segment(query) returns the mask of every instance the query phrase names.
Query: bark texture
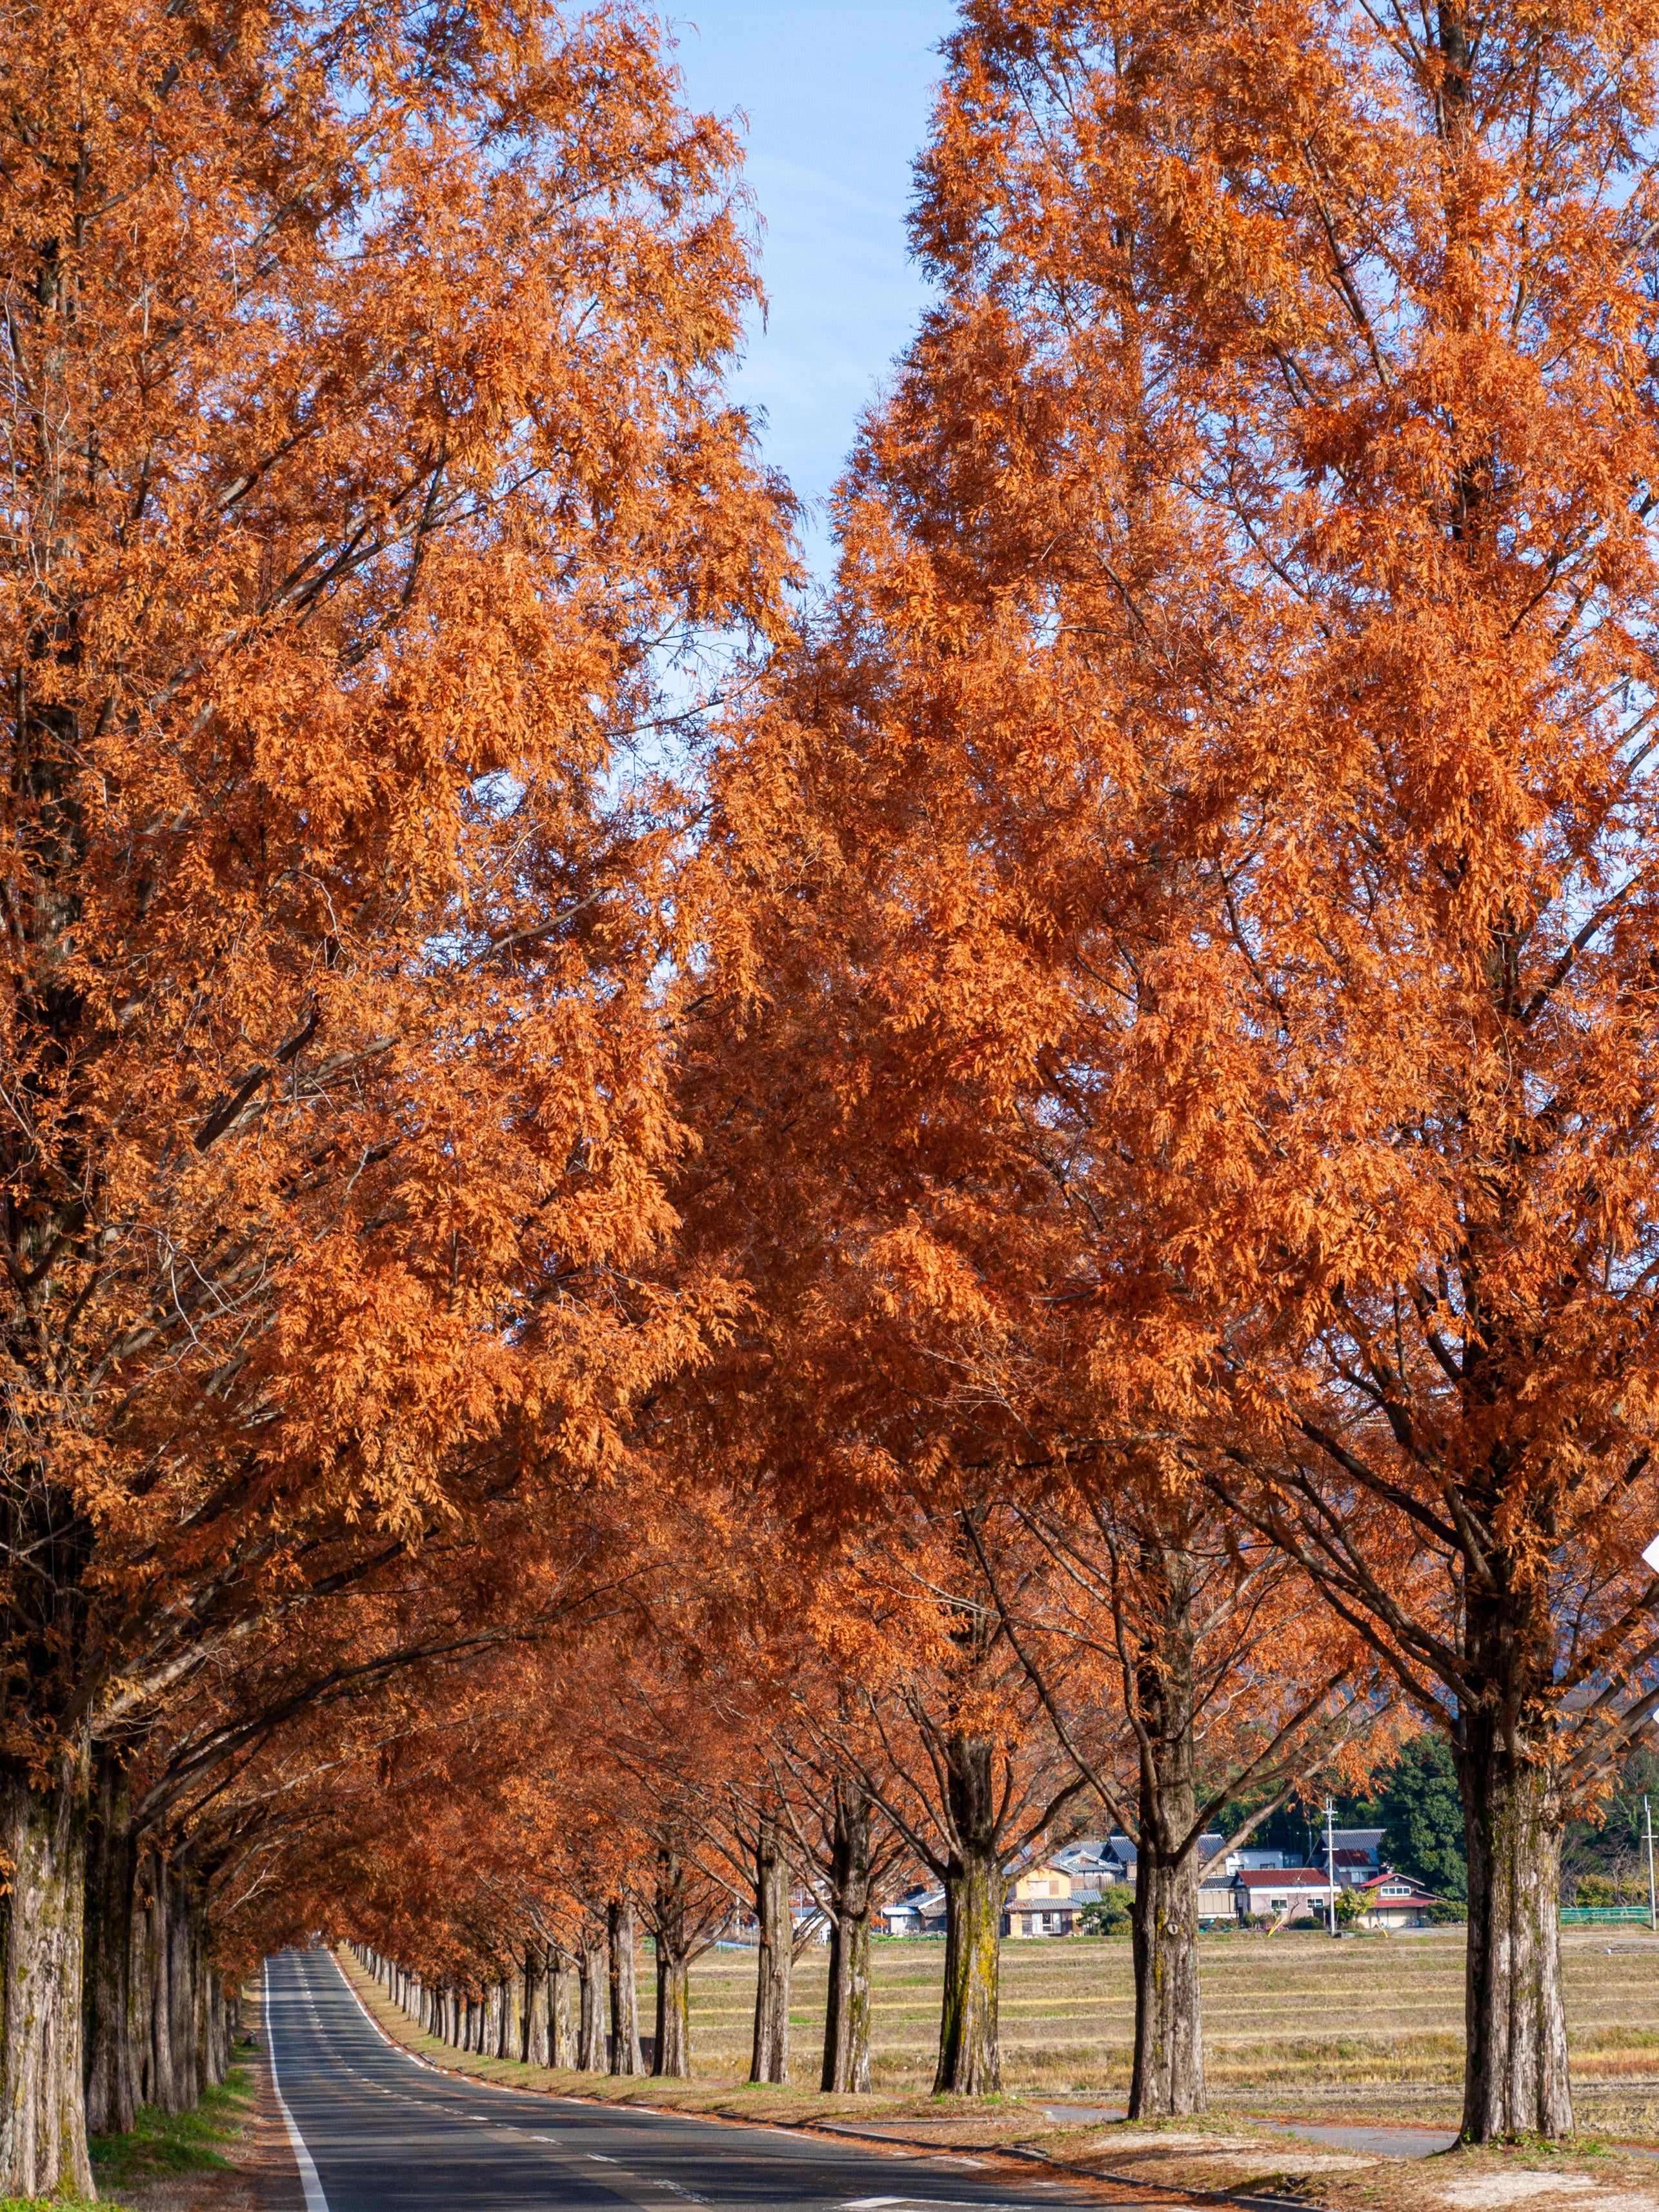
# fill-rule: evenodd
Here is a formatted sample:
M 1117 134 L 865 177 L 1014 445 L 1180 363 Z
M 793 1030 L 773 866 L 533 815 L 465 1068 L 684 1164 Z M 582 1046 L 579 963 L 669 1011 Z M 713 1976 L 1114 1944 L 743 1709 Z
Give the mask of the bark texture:
M 946 1938 L 939 2061 L 934 2093 L 978 2096 L 1000 2089 L 999 2011 L 1000 1930 L 1006 1882 L 996 1838 L 993 1745 L 988 1738 L 956 1735 L 946 1740 L 946 1790 L 952 1845 L 945 1872 Z
M 654 1911 L 656 1985 L 653 2074 L 659 2077 L 682 2079 L 690 2076 L 689 1972 L 684 1873 L 678 1854 L 665 1850 L 659 1854 Z
M 1142 1559 L 1143 1585 L 1152 1597 L 1151 1619 L 1139 1656 L 1135 1689 L 1139 1751 L 1139 1819 L 1133 1937 L 1135 1992 L 1134 2052 L 1128 2111 L 1131 2120 L 1197 2113 L 1205 2108 L 1197 1939 L 1198 1899 L 1194 1729 L 1194 1630 L 1191 1559 L 1178 1549 L 1149 1547 Z
M 825 2092 L 867 2093 L 870 2088 L 871 1826 L 869 1801 L 858 1784 L 845 1777 L 836 1784 L 830 1881 L 831 1918 L 828 1985 L 821 2088 Z
M 606 2069 L 605 2005 L 605 1979 L 607 1969 L 606 1947 L 603 1942 L 586 1941 L 579 1956 L 580 2018 L 576 2064 L 579 2070 L 599 2072 Z
M 550 2062 L 556 2069 L 570 2069 L 578 2064 L 579 2009 L 573 2017 L 572 1985 L 577 1972 L 577 1962 L 561 1949 L 554 1949 L 550 1961 L 548 2010 L 549 2014 Z
M 3 2098 L 0 2106 L 0 2196 L 20 2197 L 94 2193 L 85 2125 L 82 2001 L 88 1779 L 84 1756 L 73 1752 L 60 1758 L 47 1788 L 33 1787 L 25 1770 L 8 1765 L 0 1774 L 0 1838 L 14 1868 L 7 1933 Z
M 130 2131 L 138 2096 L 138 2026 L 135 1986 L 135 1900 L 137 1885 L 137 1854 L 131 1823 L 131 1793 L 125 1771 L 118 1760 L 106 1756 L 94 1764 L 86 1889 L 83 2024 L 87 2128 L 91 2134 Z
M 793 1964 L 793 1917 L 790 1906 L 790 1867 L 786 1844 L 777 1821 L 767 1816 L 760 1822 L 756 1850 L 755 1907 L 759 1935 L 750 2081 L 782 2084 L 788 2080 L 790 1989 Z
M 1524 1757 L 1499 1726 L 1478 1711 L 1463 1717 L 1463 1742 L 1455 1747 L 1463 1801 L 1469 1884 L 1466 1984 L 1467 2054 L 1462 2136 L 1469 2142 L 1512 2140 L 1528 2135 L 1553 2139 L 1572 2134 L 1573 2118 L 1559 1956 L 1559 1897 L 1562 1829 L 1546 1769 Z
M 532 1944 L 526 1951 L 524 1969 L 524 2002 L 522 2057 L 526 2063 L 545 2068 L 553 2063 L 552 2043 L 550 2030 L 550 1981 L 546 1954 Z
M 640 2075 L 645 2071 L 639 2033 L 636 1956 L 636 1913 L 631 1900 L 612 1899 L 607 1906 L 607 1944 L 611 2029 L 609 2057 L 611 2074 L 617 2075 Z

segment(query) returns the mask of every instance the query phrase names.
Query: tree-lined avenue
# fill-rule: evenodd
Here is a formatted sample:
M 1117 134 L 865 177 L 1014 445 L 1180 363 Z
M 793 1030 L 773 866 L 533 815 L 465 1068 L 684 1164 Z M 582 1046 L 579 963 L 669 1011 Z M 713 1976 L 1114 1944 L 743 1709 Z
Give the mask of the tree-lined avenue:
M 968 2207 L 984 2212 L 1035 2212 L 1037 2206 L 1130 2202 L 1107 2191 L 1042 2179 L 1011 2191 L 1006 2172 L 969 2171 L 973 2162 L 881 2152 L 767 2128 L 749 2128 L 498 2088 L 436 2073 L 390 2044 L 365 2013 L 329 1952 L 289 1950 L 267 1962 L 264 1983 L 267 2039 L 283 2100 L 315 2169 L 322 2201 L 307 2212 L 514 2212 L 524 2207 L 604 2209 L 620 2204 L 661 2212 L 677 2202 L 744 2207 Z

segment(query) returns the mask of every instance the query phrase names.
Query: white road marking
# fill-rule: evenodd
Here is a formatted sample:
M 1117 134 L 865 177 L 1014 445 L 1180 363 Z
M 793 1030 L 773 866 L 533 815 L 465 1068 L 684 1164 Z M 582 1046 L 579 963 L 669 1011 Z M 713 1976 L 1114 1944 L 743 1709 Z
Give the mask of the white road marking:
M 270 1998 L 269 1960 L 264 1964 L 264 2010 L 267 2053 L 274 2093 L 296 2161 L 307 2212 L 330 2212 L 313 2161 L 280 2089 Z

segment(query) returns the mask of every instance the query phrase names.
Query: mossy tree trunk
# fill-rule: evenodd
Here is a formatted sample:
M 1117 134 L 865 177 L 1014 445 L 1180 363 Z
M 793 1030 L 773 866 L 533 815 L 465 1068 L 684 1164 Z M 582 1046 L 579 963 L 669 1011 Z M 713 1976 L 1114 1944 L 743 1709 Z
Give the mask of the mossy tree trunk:
M 952 1843 L 945 1872 L 946 1937 L 939 2059 L 934 2093 L 980 2096 L 1000 2089 L 999 2014 L 1000 1936 L 1006 1878 L 998 1844 L 994 1782 L 994 1748 L 988 1738 L 956 1735 L 945 1739 L 946 1799 Z
M 550 1990 L 547 1954 L 538 1944 L 526 1947 L 524 1967 L 524 1990 L 522 2056 L 526 2063 L 545 2068 L 554 2063 L 550 2012 Z
M 659 1853 L 654 1911 L 656 1985 L 653 2075 L 665 2078 L 690 2078 L 689 1960 L 684 1869 L 677 1852 L 665 1849 Z

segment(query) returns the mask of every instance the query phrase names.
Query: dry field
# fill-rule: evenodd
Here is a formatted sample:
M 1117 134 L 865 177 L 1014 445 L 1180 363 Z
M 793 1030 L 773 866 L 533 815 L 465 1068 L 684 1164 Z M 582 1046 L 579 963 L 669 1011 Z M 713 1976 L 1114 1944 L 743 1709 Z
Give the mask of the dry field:
M 1095 1942 L 1012 1943 L 1005 1948 L 1004 2014 L 1008 2090 L 998 2098 L 936 2100 L 927 2093 L 941 1948 L 921 1943 L 882 1945 L 876 1963 L 878 2095 L 826 2098 L 814 2091 L 823 1960 L 805 1961 L 797 1986 L 795 2087 L 761 2087 L 744 2082 L 753 1956 L 726 1952 L 704 1960 L 693 1984 L 698 2078 L 686 2084 L 554 2071 L 455 2053 L 419 2033 L 343 1952 L 340 1963 L 382 2025 L 437 2066 L 536 2092 L 667 2107 L 708 2117 L 879 2135 L 936 2184 L 934 2160 L 1005 2174 L 1022 2194 L 1030 2188 L 1033 2155 L 1093 2180 L 1103 2204 L 1165 2203 L 1172 2212 L 1224 2204 L 1226 2194 L 1295 2201 L 1308 2212 L 1659 2212 L 1658 1942 L 1571 1943 L 1568 1964 L 1583 2132 L 1571 2143 L 1456 2149 L 1429 2159 L 1351 2152 L 1289 2131 L 1312 2120 L 1434 2124 L 1455 2118 L 1461 1938 L 1455 1934 L 1423 1940 L 1208 1939 L 1203 1949 L 1219 2109 L 1200 2119 L 1136 2126 L 1105 2123 L 1089 2106 L 1112 2102 L 1123 2082 L 1128 2002 L 1127 1948 Z M 1083 2093 L 1065 2118 L 1050 2101 L 1065 2091 Z
M 1207 2069 L 1213 2104 L 1262 2112 L 1278 2109 L 1454 2122 L 1462 2061 L 1463 1933 L 1455 1929 L 1419 1936 L 1329 1938 L 1312 1934 L 1222 1933 L 1200 1939 Z M 1007 2089 L 1113 2098 L 1127 2088 L 1133 1996 L 1127 1941 L 1074 1939 L 1008 1941 L 1002 1947 L 1001 2023 Z M 1659 1942 L 1642 1929 L 1563 1934 L 1567 2005 L 1581 2125 L 1659 2141 Z M 880 1941 L 873 1947 L 874 2087 L 899 2094 L 927 2088 L 933 2074 L 943 1949 L 939 1941 Z M 692 2043 L 696 2073 L 728 2080 L 746 2071 L 754 1974 L 753 1954 L 724 1950 L 707 1954 L 692 1972 Z M 817 1946 L 797 1966 L 792 2009 L 793 2075 L 803 2082 L 817 2076 L 826 1965 Z

